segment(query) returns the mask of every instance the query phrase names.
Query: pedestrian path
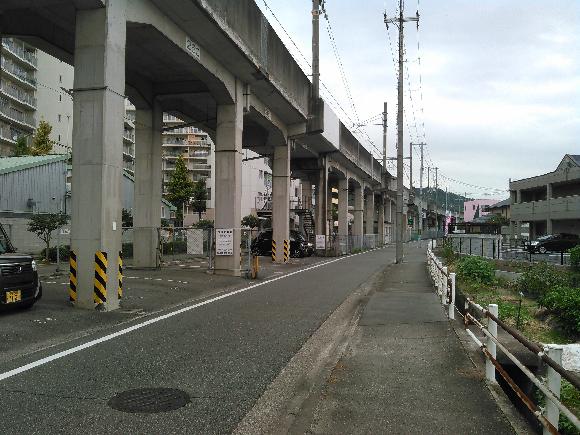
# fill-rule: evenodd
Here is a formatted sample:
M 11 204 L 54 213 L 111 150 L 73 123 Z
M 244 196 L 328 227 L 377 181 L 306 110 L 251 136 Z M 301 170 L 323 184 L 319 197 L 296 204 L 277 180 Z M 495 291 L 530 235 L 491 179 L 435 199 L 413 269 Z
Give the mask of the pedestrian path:
M 511 426 L 492 398 L 485 384 L 484 375 L 477 370 L 467 356 L 449 322 L 428 278 L 425 263 L 425 248 L 409 244 L 403 264 L 390 266 L 385 273 L 383 283 L 370 297 L 351 341 L 327 382 L 313 416 L 309 433 L 390 434 L 417 433 L 465 434 L 469 433 L 496 434 L 514 433 Z

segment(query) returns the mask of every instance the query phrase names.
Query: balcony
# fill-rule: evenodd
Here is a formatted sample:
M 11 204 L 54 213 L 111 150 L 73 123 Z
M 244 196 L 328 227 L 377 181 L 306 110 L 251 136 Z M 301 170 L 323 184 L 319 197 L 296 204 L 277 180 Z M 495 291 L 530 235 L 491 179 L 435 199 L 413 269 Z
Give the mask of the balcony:
M 21 60 L 27 63 L 36 68 L 37 66 L 37 58 L 35 50 L 27 50 L 24 45 L 11 38 L 2 38 L 2 47 L 15 56 Z
M 37 105 L 37 99 L 32 95 L 30 93 L 20 89 L 11 83 L 4 80 L 0 80 L 0 88 L 1 92 L 8 96 L 12 97 L 13 99 L 22 104 L 26 105 L 32 109 L 36 109 Z
M 36 79 L 33 74 L 30 73 L 16 64 L 10 60 L 4 57 L 2 57 L 0 62 L 2 70 L 10 74 L 13 78 L 17 80 L 21 83 L 36 89 Z
M 193 165 L 189 165 L 189 169 L 193 171 L 211 171 L 211 165 L 203 164 L 191 164 Z
M 34 129 L 36 124 L 35 117 L 30 113 L 23 112 L 11 106 L 9 101 L 5 98 L 0 96 L 0 113 L 5 116 L 9 119 L 20 124 L 30 128 Z
M 188 155 L 186 151 L 185 150 L 183 151 L 166 151 L 163 153 L 163 157 L 170 158 L 177 158 L 182 157 L 185 159 L 189 158 L 188 157 Z
M 555 220 L 564 219 L 577 219 L 580 215 L 580 195 L 558 198 L 554 198 L 547 200 L 534 201 L 516 204 L 512 204 L 511 209 L 511 219 L 515 221 L 535 221 L 551 219 Z

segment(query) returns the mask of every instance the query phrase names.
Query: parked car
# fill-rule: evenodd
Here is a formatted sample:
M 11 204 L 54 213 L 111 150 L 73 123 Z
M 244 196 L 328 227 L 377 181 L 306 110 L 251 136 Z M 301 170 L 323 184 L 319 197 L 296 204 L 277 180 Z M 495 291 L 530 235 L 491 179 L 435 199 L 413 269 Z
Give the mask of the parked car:
M 1 223 L 0 225 L 0 308 L 5 308 L 12 306 L 19 308 L 31 308 L 42 296 L 42 286 L 38 277 L 37 266 L 32 256 L 24 254 L 17 254 Z
M 290 234 L 290 257 L 303 257 L 312 255 L 314 251 L 313 244 L 306 240 L 302 233 L 291 229 Z M 261 256 L 267 255 L 271 255 L 272 251 L 272 237 L 273 231 L 270 228 L 259 233 L 252 243 L 251 248 L 253 254 Z
M 529 252 L 535 253 L 558 252 L 565 252 L 569 249 L 574 247 L 580 244 L 580 239 L 579 235 L 562 233 L 562 234 L 547 235 L 539 237 L 535 240 L 528 243 L 526 247 Z

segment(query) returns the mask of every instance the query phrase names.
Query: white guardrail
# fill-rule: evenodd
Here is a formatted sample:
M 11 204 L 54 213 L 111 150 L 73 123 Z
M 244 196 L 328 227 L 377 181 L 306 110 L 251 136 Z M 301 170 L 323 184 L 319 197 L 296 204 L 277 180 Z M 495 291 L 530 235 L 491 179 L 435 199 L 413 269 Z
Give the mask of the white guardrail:
M 455 274 L 450 272 L 434 254 L 430 245 L 427 250 L 427 266 L 437 292 L 441 299 L 442 304 L 448 308 L 449 319 L 453 321 L 455 309 L 463 318 L 467 333 L 480 348 L 486 359 L 486 380 L 491 383 L 496 383 L 496 372 L 500 375 L 544 427 L 543 434 L 558 434 L 558 424 L 560 413 L 566 416 L 570 422 L 580 429 L 580 422 L 577 416 L 573 413 L 560 401 L 561 383 L 561 378 L 566 378 L 576 389 L 580 389 L 580 379 L 575 375 L 562 367 L 562 347 L 555 345 L 543 345 L 530 341 L 519 332 L 499 319 L 498 305 L 490 303 L 486 309 L 467 298 L 465 305 L 465 316 L 455 306 Z M 547 373 L 546 380 L 539 379 L 499 341 L 497 331 L 499 326 L 541 359 L 547 366 Z M 497 349 L 504 353 L 544 395 L 546 403 L 545 408 L 539 408 L 523 391 L 513 380 L 497 360 Z M 482 342 L 469 328 L 470 325 L 475 325 L 485 337 Z M 487 326 L 470 313 L 471 309 L 487 319 Z

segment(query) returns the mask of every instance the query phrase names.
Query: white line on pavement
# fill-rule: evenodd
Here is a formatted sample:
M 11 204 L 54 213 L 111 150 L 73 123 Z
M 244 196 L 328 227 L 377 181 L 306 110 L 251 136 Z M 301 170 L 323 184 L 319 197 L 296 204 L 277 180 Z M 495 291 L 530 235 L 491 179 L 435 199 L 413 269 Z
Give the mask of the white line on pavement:
M 274 278 L 237 290 L 188 306 L 148 320 L 88 342 L 82 344 L 40 359 L 0 374 L 0 381 L 4 380 L 59 359 L 108 341 L 145 327 L 195 309 L 250 290 L 308 271 L 350 258 L 375 251 L 377 249 L 350 255 L 324 262 Z

